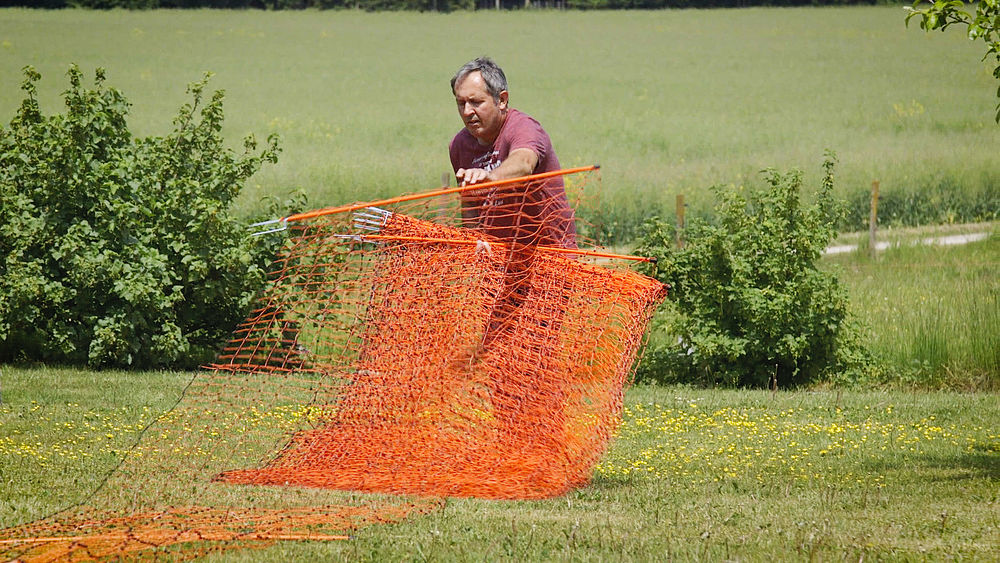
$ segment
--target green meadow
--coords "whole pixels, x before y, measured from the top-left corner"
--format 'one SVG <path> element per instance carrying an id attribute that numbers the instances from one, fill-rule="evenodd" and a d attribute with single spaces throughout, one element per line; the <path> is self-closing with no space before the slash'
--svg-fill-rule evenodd
<path id="1" fill-rule="evenodd" d="M 910 390 L 822 391 L 734 391 L 642 386 L 629 391 L 618 437 L 595 470 L 591 484 L 559 498 L 542 501 L 494 501 L 450 498 L 432 512 L 391 525 L 373 525 L 354 532 L 351 540 L 330 542 L 281 542 L 262 550 L 240 550 L 206 558 L 212 561 L 556 560 L 561 561 L 959 560 L 984 561 L 995 559 L 1000 539 L 1000 432 L 996 416 L 997 394 Z M 104 373 L 68 369 L 4 367 L 4 401 L 0 406 L 0 528 L 26 522 L 86 499 L 108 471 L 114 468 L 146 425 L 171 405 L 193 374 L 176 372 Z M 343 492 L 344 503 L 359 497 Z"/>
<path id="2" fill-rule="evenodd" d="M 996 84 L 978 46 L 959 33 L 930 34 L 904 26 L 901 6 L 879 7 L 660 11 L 650 12 L 461 12 L 449 14 L 330 12 L 190 11 L 111 12 L 0 10 L 0 116 L 11 116 L 21 99 L 21 67 L 33 64 L 42 74 L 42 111 L 59 112 L 68 64 L 77 63 L 90 75 L 97 66 L 108 69 L 108 84 L 123 90 L 132 103 L 131 127 L 138 135 L 165 134 L 178 107 L 186 101 L 185 85 L 210 71 L 216 74 L 211 86 L 227 90 L 227 135 L 236 147 L 244 134 L 280 134 L 284 150 L 277 165 L 263 170 L 247 188 L 237 207 L 245 214 L 259 208 L 261 198 L 303 189 L 316 207 L 435 187 L 450 169 L 445 146 L 460 126 L 447 83 L 462 63 L 485 53 L 497 59 L 507 70 L 513 105 L 537 117 L 549 131 L 564 166 L 602 164 L 601 205 L 588 213 L 607 227 L 611 239 L 628 240 L 646 215 L 673 216 L 675 195 L 684 192 L 692 215 L 709 213 L 708 185 L 754 183 L 764 167 L 801 168 L 816 180 L 825 148 L 839 155 L 838 192 L 854 206 L 850 228 L 863 229 L 871 181 L 881 181 L 885 225 L 986 220 L 997 216 L 1000 175 L 994 165 L 1000 130 L 992 121 Z"/>
<path id="3" fill-rule="evenodd" d="M 45 114 L 60 112 L 67 67 L 76 62 L 89 77 L 98 66 L 133 104 L 130 125 L 137 135 L 165 135 L 190 83 L 213 71 L 212 87 L 226 90 L 226 137 L 235 148 L 246 134 L 282 137 L 280 161 L 254 177 L 236 204 L 239 214 L 259 214 L 262 199 L 302 190 L 315 208 L 437 187 L 449 167 L 446 145 L 460 125 L 447 84 L 454 70 L 474 56 L 489 54 L 507 70 L 513 104 L 545 124 L 564 166 L 602 165 L 587 218 L 608 228 L 608 238 L 625 247 L 646 215 L 673 216 L 676 194 L 685 194 L 691 216 L 707 216 L 713 204 L 708 186 L 754 184 L 765 167 L 804 169 L 807 185 L 818 185 L 824 149 L 838 154 L 837 193 L 851 205 L 846 230 L 863 230 L 871 182 L 880 181 L 883 226 L 998 220 L 1000 169 L 995 165 L 1000 129 L 993 121 L 996 83 L 978 45 L 958 33 L 930 34 L 904 27 L 902 7 L 877 7 L 606 12 L 416 13 L 205 11 L 104 12 L 0 9 L 0 120 L 9 121 L 21 100 L 22 67 L 32 65 L 41 72 L 40 99 Z M 1000 306 L 1000 248 L 994 223 L 967 228 L 991 231 L 990 239 L 958 247 L 923 247 L 906 244 L 929 233 L 893 229 L 901 244 L 874 257 L 862 252 L 823 257 L 820 267 L 837 272 L 881 373 L 855 386 L 763 391 L 638 386 L 627 391 L 623 425 L 588 486 L 554 500 L 514 502 L 449 499 L 438 510 L 392 525 L 366 527 L 342 542 L 279 542 L 269 548 L 213 554 L 212 561 L 425 560 L 719 561 L 802 560 L 995 560 L 1000 550 Z M 194 373 L 96 371 L 38 366 L 0 366 L 0 529 L 30 522 L 86 499 L 135 444 L 144 428 L 174 405 Z"/>

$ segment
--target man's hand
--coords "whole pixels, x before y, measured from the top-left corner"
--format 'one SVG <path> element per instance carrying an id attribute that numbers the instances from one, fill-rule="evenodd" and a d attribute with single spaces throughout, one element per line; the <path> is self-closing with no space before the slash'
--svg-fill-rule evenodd
<path id="1" fill-rule="evenodd" d="M 480 183 L 489 179 L 489 172 L 481 168 L 472 168 L 468 169 L 459 169 L 456 173 L 456 178 L 460 186 L 465 186 Z"/>
<path id="2" fill-rule="evenodd" d="M 501 180 L 525 176 L 532 173 L 539 160 L 538 156 L 532 149 L 520 148 L 510 152 L 507 159 L 491 172 L 481 168 L 459 169 L 456 173 L 456 178 L 460 186 L 466 186 L 484 182 Z"/>

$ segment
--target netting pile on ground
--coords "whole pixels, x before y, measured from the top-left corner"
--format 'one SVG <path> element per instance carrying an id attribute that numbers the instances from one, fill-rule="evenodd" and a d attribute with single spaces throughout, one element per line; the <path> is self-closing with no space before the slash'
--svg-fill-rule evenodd
<path id="1" fill-rule="evenodd" d="M 42 521 L 2 532 L 6 538 L 35 538 L 34 542 L 0 544 L 0 557 L 39 560 L 100 558 L 153 549 L 147 556 L 192 557 L 213 549 L 261 545 L 281 539 L 336 539 L 343 531 L 374 522 L 395 521 L 439 505 L 425 497 L 545 498 L 586 483 L 619 421 L 623 391 L 649 317 L 666 292 L 662 285 L 615 262 L 598 264 L 570 240 L 547 236 L 545 224 L 573 219 L 532 198 L 545 181 L 500 186 L 487 193 L 465 193 L 465 221 L 483 204 L 477 229 L 466 228 L 454 195 L 376 209 L 344 208 L 290 218 L 292 234 L 258 306 L 215 362 L 192 382 L 179 404 L 150 427 L 119 469 L 86 503 Z M 419 498 L 338 493 L 333 490 L 413 494 Z"/>

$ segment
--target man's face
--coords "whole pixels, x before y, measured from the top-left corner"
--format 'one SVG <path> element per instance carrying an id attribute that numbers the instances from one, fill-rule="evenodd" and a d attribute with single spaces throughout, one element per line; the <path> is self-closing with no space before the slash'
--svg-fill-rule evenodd
<path id="1" fill-rule="evenodd" d="M 474 70 L 455 84 L 454 91 L 458 111 L 467 130 L 482 144 L 492 144 L 496 139 L 504 122 L 508 96 L 507 91 L 501 91 L 499 103 L 489 93 L 480 72 Z"/>

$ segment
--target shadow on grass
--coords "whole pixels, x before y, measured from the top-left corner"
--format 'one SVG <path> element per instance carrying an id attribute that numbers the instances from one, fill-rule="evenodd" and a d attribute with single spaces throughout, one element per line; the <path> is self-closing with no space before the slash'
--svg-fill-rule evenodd
<path id="1" fill-rule="evenodd" d="M 634 494 L 636 488 L 642 486 L 640 480 L 632 476 L 609 476 L 596 475 L 586 484 L 567 493 L 572 499 L 583 501 L 602 501 L 611 498 L 618 498 Z"/>
<path id="2" fill-rule="evenodd" d="M 1000 481 L 1000 443 L 975 445 L 973 451 L 950 454 L 927 454 L 911 457 L 904 463 L 891 463 L 887 460 L 873 461 L 866 465 L 874 472 L 883 473 L 890 472 L 916 474 L 923 480 L 933 482 L 952 482 L 971 479 L 984 479 Z"/>

